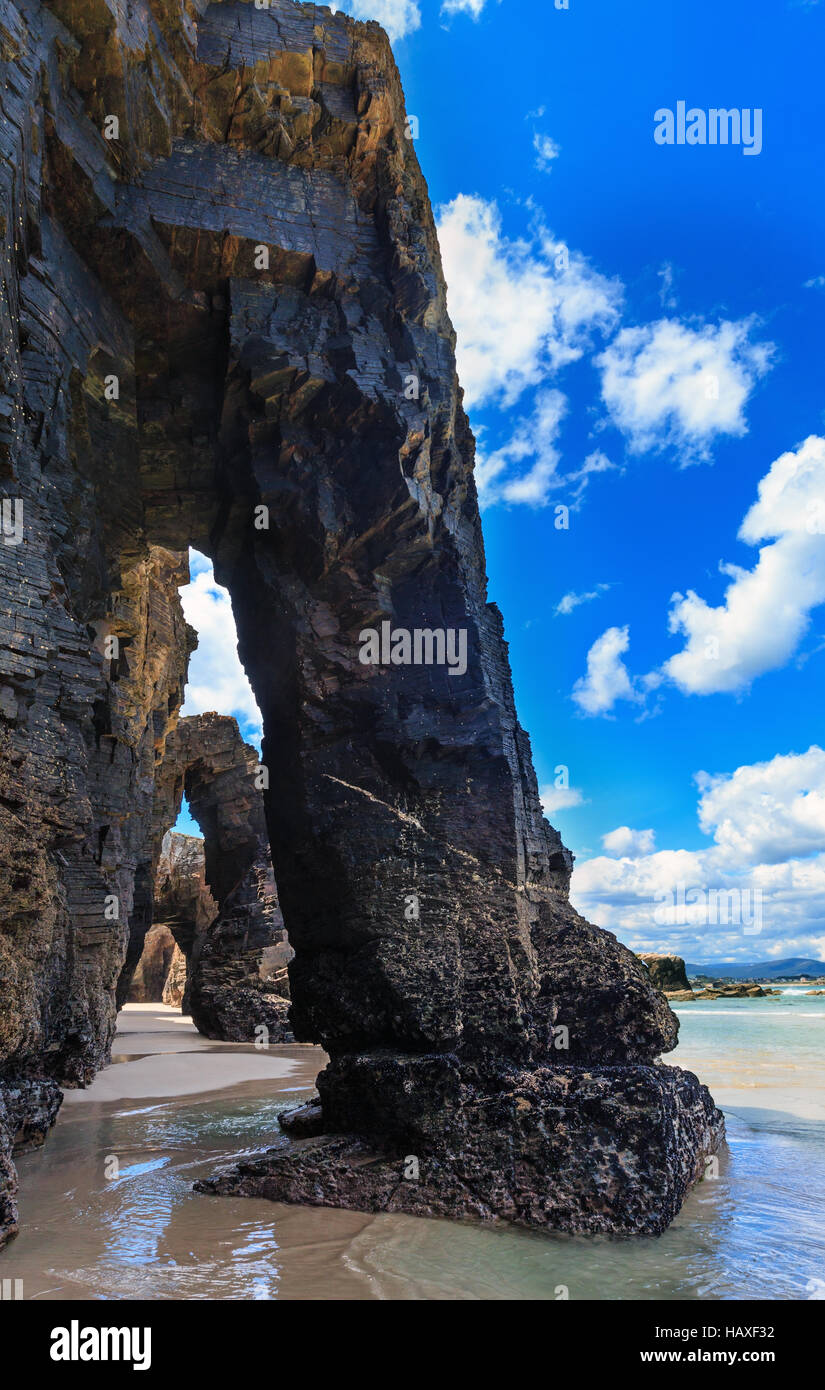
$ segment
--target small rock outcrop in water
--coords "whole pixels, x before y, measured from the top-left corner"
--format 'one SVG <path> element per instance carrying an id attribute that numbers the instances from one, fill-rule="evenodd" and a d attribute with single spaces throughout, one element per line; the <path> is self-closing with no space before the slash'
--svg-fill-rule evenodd
<path id="1" fill-rule="evenodd" d="M 23 1085 L 84 1084 L 110 1054 L 118 983 L 123 998 L 152 918 L 153 877 L 167 820 L 157 817 L 193 638 L 177 599 L 189 544 L 209 555 L 232 598 L 242 658 L 263 715 L 266 819 L 282 911 L 296 955 L 289 966 L 296 1038 L 323 1043 L 331 1059 L 318 1084 L 325 1132 L 220 1178 L 213 1189 L 365 1208 L 495 1218 L 566 1231 L 660 1232 L 673 1217 L 722 1135 L 722 1117 L 694 1076 L 657 1060 L 675 1045 L 678 1021 L 633 954 L 569 906 L 570 855 L 543 817 L 528 739 L 516 716 L 502 618 L 488 598 L 470 430 L 462 405 L 435 228 L 389 44 L 381 29 L 310 4 L 192 3 L 188 0 L 0 0 L 5 85 L 0 88 L 0 276 L 0 480 L 21 534 L 0 545 L 0 580 L 8 621 L 0 631 L 0 1089 L 8 1101 Z M 255 854 L 230 886 L 221 849 L 213 879 L 207 838 L 207 878 L 227 927 L 215 949 L 244 973 L 270 870 Z M 204 947 L 203 1010 L 223 1008 Z M 49 1114 L 32 1090 L 18 1105 L 30 1127 Z M 20 1116 L 3 1121 L 5 1164 Z"/>
<path id="2" fill-rule="evenodd" d="M 782 991 L 764 987 L 752 982 L 733 982 L 724 980 L 715 982 L 692 995 L 694 999 L 701 1000 L 724 998 L 751 998 L 780 997 Z"/>
<path id="3" fill-rule="evenodd" d="M 692 996 L 692 990 L 687 975 L 684 959 L 676 955 L 649 953 L 640 953 L 639 958 L 646 967 L 653 985 L 667 995 L 678 993 L 688 997 Z"/>
<path id="4" fill-rule="evenodd" d="M 685 961 L 677 955 L 642 953 L 638 958 L 644 963 L 653 984 L 665 994 L 669 1001 L 676 1003 L 690 1002 L 694 1000 L 711 1000 L 719 998 L 760 998 L 777 994 L 776 990 L 766 989 L 753 982 L 737 982 L 728 980 L 714 981 L 707 987 L 693 989 L 687 977 Z"/>

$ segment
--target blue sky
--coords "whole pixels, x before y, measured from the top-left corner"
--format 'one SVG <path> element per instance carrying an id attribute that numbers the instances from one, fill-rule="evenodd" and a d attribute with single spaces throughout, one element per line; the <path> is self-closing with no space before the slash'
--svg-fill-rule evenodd
<path id="1" fill-rule="evenodd" d="M 475 433 L 491 594 L 504 613 L 520 716 L 529 732 L 548 814 L 578 858 L 571 895 L 579 909 L 637 949 L 675 950 L 695 961 L 825 953 L 825 754 L 821 753 L 825 622 L 825 385 L 821 347 L 825 310 L 825 200 L 823 176 L 825 5 L 784 1 L 758 9 L 742 0 L 681 0 L 671 5 L 573 0 L 565 11 L 543 0 L 349 0 L 338 8 L 383 21 L 391 33 L 410 112 L 419 117 L 417 152 L 438 218 L 461 376 Z M 656 143 L 654 112 L 687 108 L 761 111 L 761 146 Z M 200 708 L 236 708 L 254 735 L 254 707 L 226 671 L 226 607 L 205 573 L 196 580 L 200 628 L 218 622 L 217 646 L 192 675 Z M 681 883 L 688 891 L 689 909 L 660 902 Z M 721 921 L 706 900 L 716 890 L 731 895 Z M 224 704 L 203 703 L 219 670 Z"/>

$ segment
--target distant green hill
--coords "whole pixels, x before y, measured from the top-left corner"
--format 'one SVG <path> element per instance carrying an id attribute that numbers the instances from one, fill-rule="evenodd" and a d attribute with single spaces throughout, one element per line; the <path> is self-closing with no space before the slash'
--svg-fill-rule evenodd
<path id="1" fill-rule="evenodd" d="M 748 979 L 806 975 L 817 977 L 825 975 L 825 962 L 807 957 L 791 957 L 786 959 L 763 961 L 752 963 L 711 962 L 702 964 L 686 963 L 686 969 L 689 976 L 706 975 L 716 978 L 726 978 L 744 980 Z"/>

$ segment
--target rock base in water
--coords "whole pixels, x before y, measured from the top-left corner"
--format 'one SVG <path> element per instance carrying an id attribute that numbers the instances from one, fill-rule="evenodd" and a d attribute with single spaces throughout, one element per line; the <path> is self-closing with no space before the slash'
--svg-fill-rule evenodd
<path id="1" fill-rule="evenodd" d="M 675 1067 L 652 1066 L 547 1069 L 514 1075 L 498 1094 L 474 1095 L 471 1106 L 441 1115 L 449 1141 L 424 1151 L 398 1145 L 392 1150 L 363 1136 L 325 1135 L 283 1145 L 194 1186 L 204 1194 L 263 1197 L 278 1201 L 466 1220 L 502 1220 L 528 1227 L 574 1233 L 660 1234 L 679 1211 L 690 1185 L 704 1175 L 706 1159 L 719 1148 L 724 1136 L 723 1119 L 705 1087 L 690 1073 Z"/>
<path id="2" fill-rule="evenodd" d="M 674 993 L 693 993 L 687 976 L 685 962 L 683 958 L 674 954 L 640 953 L 638 957 L 647 970 L 652 984 L 668 996 Z"/>
<path id="3" fill-rule="evenodd" d="M 12 1161 L 12 1154 L 42 1145 L 56 1118 L 62 1099 L 62 1092 L 56 1082 L 46 1079 L 0 1079 L 0 1248 L 18 1233 L 16 1196 L 18 1185 L 16 1170 Z"/>
<path id="4" fill-rule="evenodd" d="M 224 988 L 213 991 L 211 1002 L 215 1017 L 220 1020 L 220 1032 L 210 1032 L 203 1026 L 200 1031 L 207 1037 L 219 1037 L 222 1041 L 243 1042 L 263 1040 L 272 1045 L 290 1044 L 295 1041 L 289 1020 L 290 1000 L 268 989 L 266 981 L 253 981 L 240 985 L 227 984 Z"/>
<path id="5" fill-rule="evenodd" d="M 291 1138 L 299 1139 L 320 1136 L 324 1134 L 324 1127 L 323 1114 L 320 1104 L 316 1102 L 311 1102 L 297 1108 L 281 1113 L 278 1118 L 280 1126 Z"/>

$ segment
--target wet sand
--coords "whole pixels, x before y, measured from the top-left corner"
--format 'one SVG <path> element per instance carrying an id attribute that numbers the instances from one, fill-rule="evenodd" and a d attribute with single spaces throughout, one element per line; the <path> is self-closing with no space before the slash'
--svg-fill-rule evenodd
<path id="1" fill-rule="evenodd" d="M 101 1071 L 86 1090 L 66 1091 L 64 1108 L 138 1099 L 181 1097 L 209 1093 L 251 1082 L 281 1082 L 290 1077 L 304 1086 L 311 1085 L 326 1057 L 320 1049 L 303 1046 L 265 1050 L 243 1045 L 212 1042 L 199 1034 L 190 1018 L 181 1015 L 179 1011 L 160 1004 L 128 1004 L 120 1014 L 113 1052 L 113 1064 Z"/>
<path id="2" fill-rule="evenodd" d="M 425 1300 L 704 1299 L 806 1299 L 825 1266 L 825 1125 L 806 1115 L 811 1101 L 809 1078 L 825 1027 L 825 1000 L 808 1000 L 770 1016 L 764 1001 L 749 1001 L 731 1014 L 708 1002 L 684 1011 L 681 1046 L 667 1060 L 690 1067 L 712 1084 L 727 1113 L 729 1148 L 721 1156 L 718 1179 L 697 1185 L 670 1229 L 660 1238 L 578 1238 L 401 1216 L 365 1214 L 193 1193 L 192 1183 L 241 1157 L 287 1142 L 277 1122 L 280 1111 L 309 1097 L 324 1056 L 320 1049 L 296 1046 L 259 1053 L 254 1047 L 205 1041 L 182 1016 L 161 1006 L 129 1006 L 120 1017 L 113 1062 L 86 1092 L 72 1092 L 44 1149 L 19 1156 L 21 1235 L 0 1253 L 0 1278 L 23 1279 L 25 1299 Z"/>

